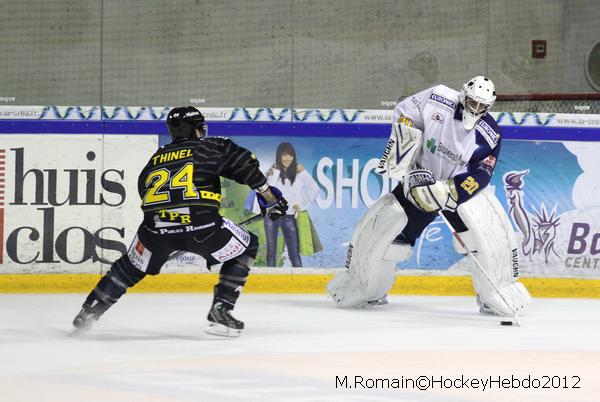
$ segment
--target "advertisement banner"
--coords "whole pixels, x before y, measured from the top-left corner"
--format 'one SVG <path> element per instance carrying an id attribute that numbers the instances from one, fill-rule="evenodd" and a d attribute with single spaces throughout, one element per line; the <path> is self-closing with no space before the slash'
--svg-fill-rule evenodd
<path id="1" fill-rule="evenodd" d="M 555 142 L 549 141 L 517 141 L 505 140 L 491 185 L 513 223 L 521 244 L 521 266 L 523 274 L 600 276 L 600 237 L 598 213 L 600 209 L 600 187 L 594 179 L 600 168 L 592 155 L 600 153 L 600 143 Z M 355 225 L 365 211 L 381 196 L 392 190 L 398 184 L 394 180 L 377 175 L 374 170 L 385 145 L 385 139 L 343 138 L 306 138 L 240 137 L 234 139 L 242 145 L 254 150 L 266 175 L 275 163 L 276 150 L 283 141 L 293 146 L 298 162 L 309 174 L 320 190 L 306 206 L 322 245 L 322 250 L 311 256 L 302 256 L 302 265 L 313 267 L 343 267 L 347 245 Z M 426 230 L 418 240 L 410 260 L 399 264 L 400 269 L 444 270 L 452 268 L 462 257 L 454 252 L 450 233 L 438 217 Z M 241 193 L 238 199 L 230 201 L 231 208 L 236 205 L 248 212 L 248 205 L 243 206 L 248 193 Z M 289 257 L 285 257 L 283 263 L 289 265 Z"/>
<path id="2" fill-rule="evenodd" d="M 1 265 L 3 273 L 76 272 L 99 272 L 126 251 L 130 239 L 139 224 L 141 217 L 137 192 L 137 175 L 157 146 L 157 135 L 91 135 L 31 134 L 27 135 L 0 135 L 0 154 L 2 162 L 2 242 Z"/>

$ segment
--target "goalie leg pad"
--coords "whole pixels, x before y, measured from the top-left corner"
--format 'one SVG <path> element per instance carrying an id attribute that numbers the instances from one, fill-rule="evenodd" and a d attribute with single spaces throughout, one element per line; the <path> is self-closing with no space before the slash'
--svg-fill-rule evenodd
<path id="1" fill-rule="evenodd" d="M 412 255 L 412 247 L 407 243 L 401 243 L 403 244 L 395 243 L 391 243 L 388 247 L 384 255 L 383 260 L 395 262 L 408 260 Z"/>
<path id="2" fill-rule="evenodd" d="M 519 265 L 517 239 L 511 224 L 504 210 L 490 188 L 486 188 L 470 200 L 460 205 L 457 211 L 468 231 L 459 234 L 471 252 L 476 252 L 476 258 L 500 292 L 511 306 L 507 306 L 490 282 L 474 263 L 470 261 L 473 280 L 473 285 L 477 294 L 480 307 L 484 304 L 489 307 L 489 312 L 500 315 L 511 315 L 516 311 L 523 310 L 530 303 L 531 298 L 523 285 L 517 282 L 519 275 Z M 458 247 L 457 252 L 466 252 L 462 247 Z"/>
<path id="3" fill-rule="evenodd" d="M 476 240 L 473 236 L 472 231 L 467 230 L 459 233 L 459 235 L 463 241 L 467 246 L 471 252 L 477 255 L 477 245 Z M 457 241 L 455 237 L 453 237 L 452 242 L 454 249 L 457 253 L 466 256 L 468 253 L 466 249 Z"/>
<path id="4" fill-rule="evenodd" d="M 335 275 L 335 276 L 327 285 L 327 291 L 339 307 L 345 308 L 360 307 L 366 305 L 365 298 L 364 289 L 362 289 L 360 285 L 354 281 L 348 270 L 344 270 Z"/>
<path id="5" fill-rule="evenodd" d="M 477 302 L 480 308 L 480 313 L 502 316 L 512 316 L 514 312 L 520 312 L 526 308 L 531 303 L 532 299 L 529 293 L 525 287 L 521 282 L 516 282 L 499 289 L 503 297 L 510 305 L 509 307 L 496 291 L 482 285 L 481 290 L 477 297 Z"/>
<path id="6" fill-rule="evenodd" d="M 348 308 L 365 306 L 369 301 L 381 299 L 389 290 L 393 284 L 395 276 L 396 257 L 406 258 L 411 254 L 406 252 L 406 247 L 390 247 L 395 237 L 403 230 L 407 223 L 407 218 L 406 214 L 393 194 L 387 194 L 376 202 L 363 216 L 354 231 L 346 259 L 346 270 L 340 273 L 328 283 L 327 290 L 338 306 Z"/>

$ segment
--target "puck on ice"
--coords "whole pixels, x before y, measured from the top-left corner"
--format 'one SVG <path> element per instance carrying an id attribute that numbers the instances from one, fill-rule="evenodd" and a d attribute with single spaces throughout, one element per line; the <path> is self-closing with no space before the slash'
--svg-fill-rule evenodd
<path id="1" fill-rule="evenodd" d="M 513 325 L 513 322 L 511 321 L 501 321 L 501 323 L 500 324 L 504 326 L 509 326 Z"/>

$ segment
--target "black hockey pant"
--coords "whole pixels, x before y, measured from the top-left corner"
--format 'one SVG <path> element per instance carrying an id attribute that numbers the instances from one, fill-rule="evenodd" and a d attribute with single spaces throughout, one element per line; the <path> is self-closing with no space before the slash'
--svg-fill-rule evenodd
<path id="1" fill-rule="evenodd" d="M 128 289 L 136 284 L 147 275 L 156 275 L 172 254 L 179 252 L 189 252 L 202 256 L 206 261 L 208 267 L 222 262 L 219 281 L 214 290 L 215 301 L 225 302 L 233 307 L 237 301 L 258 251 L 258 237 L 232 222 L 224 219 L 221 225 L 219 221 L 216 228 L 200 233 L 184 235 L 161 235 L 147 229 L 145 225 L 141 224 L 127 253 L 115 261 L 109 270 L 101 279 L 84 302 L 84 306 L 93 306 L 97 314 L 101 315 L 121 297 Z"/>

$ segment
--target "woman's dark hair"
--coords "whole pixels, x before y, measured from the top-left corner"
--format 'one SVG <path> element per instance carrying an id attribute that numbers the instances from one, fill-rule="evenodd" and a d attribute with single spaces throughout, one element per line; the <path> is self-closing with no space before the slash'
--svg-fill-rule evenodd
<path id="1" fill-rule="evenodd" d="M 276 167 L 280 172 L 279 177 L 283 185 L 286 178 L 290 180 L 291 184 L 293 184 L 295 180 L 297 173 L 297 159 L 295 150 L 292 144 L 287 142 L 279 143 L 276 153 Z M 285 153 L 293 156 L 293 160 L 289 167 L 286 169 L 281 162 L 282 154 Z"/>

